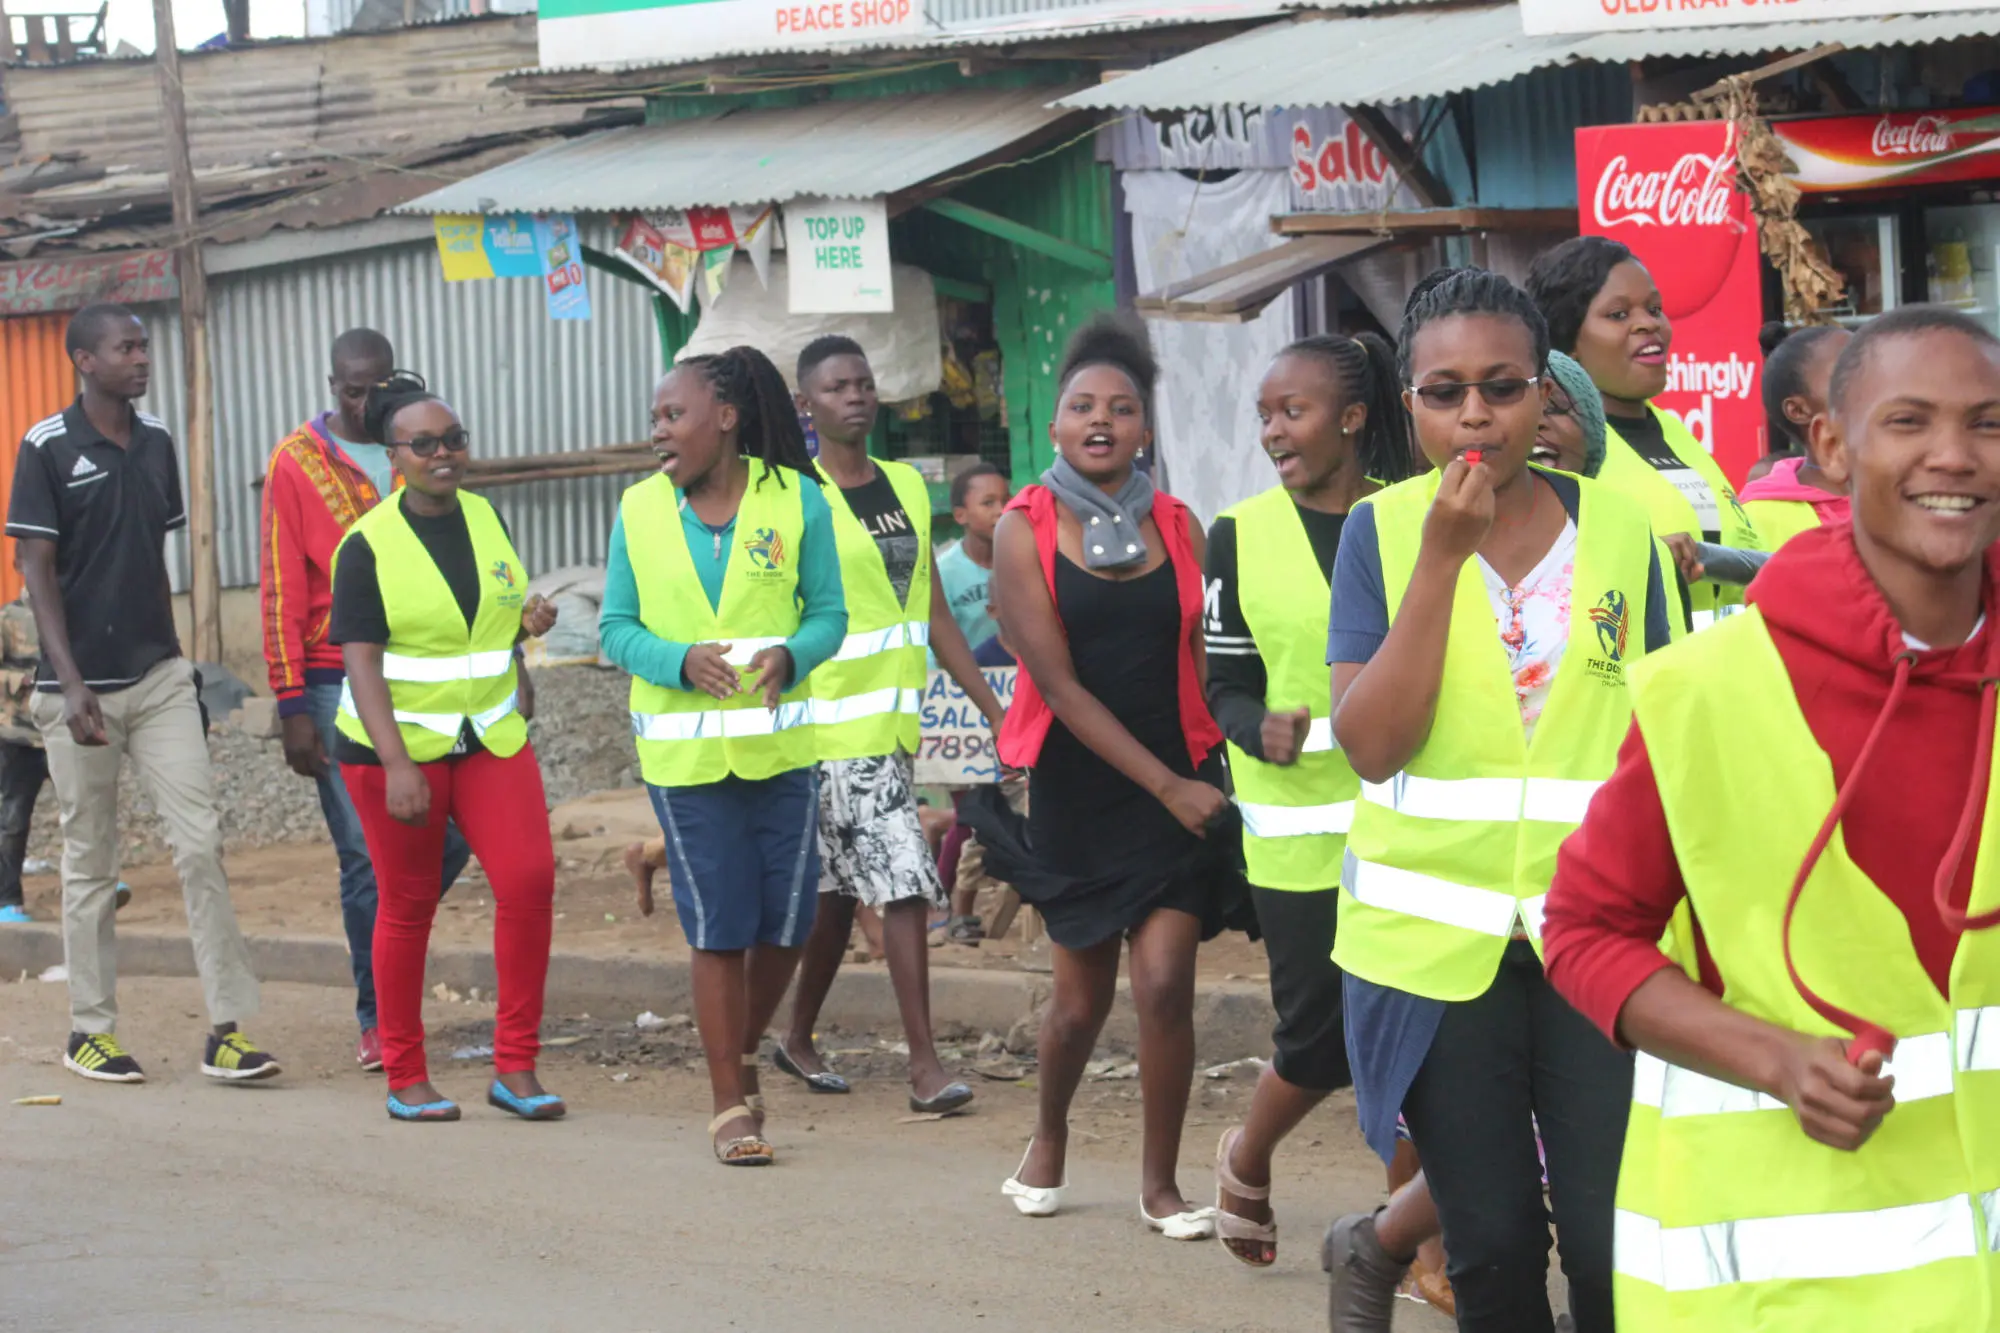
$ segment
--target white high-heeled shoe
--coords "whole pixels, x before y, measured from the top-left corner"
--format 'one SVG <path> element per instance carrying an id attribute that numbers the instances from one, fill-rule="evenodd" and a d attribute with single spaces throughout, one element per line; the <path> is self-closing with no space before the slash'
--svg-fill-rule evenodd
<path id="1" fill-rule="evenodd" d="M 1067 1185 L 1066 1167 L 1063 1183 L 1055 1187 L 1034 1187 L 1023 1184 L 1018 1177 L 1032 1152 L 1034 1144 L 1032 1139 L 1015 1174 L 1003 1183 L 1002 1192 L 1012 1203 L 1020 1214 L 1030 1217 L 1050 1217 L 1058 1214 Z"/>

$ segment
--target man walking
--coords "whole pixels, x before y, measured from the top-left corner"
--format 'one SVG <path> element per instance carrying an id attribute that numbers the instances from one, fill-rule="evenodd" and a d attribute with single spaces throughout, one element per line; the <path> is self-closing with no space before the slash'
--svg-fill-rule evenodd
<path id="1" fill-rule="evenodd" d="M 64 1065 L 82 1077 L 111 1082 L 144 1082 L 141 1066 L 117 1043 L 115 904 L 119 853 L 118 783 L 121 761 L 128 757 L 168 830 L 183 887 L 195 957 L 212 1025 L 201 1063 L 202 1073 L 226 1081 L 262 1080 L 280 1073 L 278 1062 L 237 1030 L 258 1009 L 258 987 L 230 900 L 195 669 L 181 654 L 174 626 L 164 540 L 186 522 L 173 441 L 161 421 L 135 409 L 150 380 L 150 343 L 141 321 L 124 306 L 94 305 L 77 312 L 68 325 L 65 347 L 84 387 L 75 404 L 31 428 L 19 446 L 6 530 L 15 539 L 41 645 L 32 715 L 45 743 L 64 828 L 63 927 L 73 1022 Z"/>
<path id="2" fill-rule="evenodd" d="M 366 1072 L 382 1069 L 372 959 L 378 890 L 363 831 L 338 767 L 327 760 L 345 677 L 341 648 L 328 642 L 334 552 L 347 530 L 395 486 L 386 446 L 367 442 L 363 413 L 369 388 L 387 379 L 395 365 L 390 340 L 374 329 L 356 328 L 342 334 L 333 342 L 329 383 L 336 406 L 301 425 L 272 451 L 263 494 L 260 586 L 265 654 L 271 689 L 278 702 L 285 756 L 292 771 L 316 781 L 321 809 L 338 857 L 342 920 L 349 944 L 360 1034 L 355 1058 Z M 447 890 L 469 861 L 470 849 L 454 824 L 447 829 L 443 885 Z"/>

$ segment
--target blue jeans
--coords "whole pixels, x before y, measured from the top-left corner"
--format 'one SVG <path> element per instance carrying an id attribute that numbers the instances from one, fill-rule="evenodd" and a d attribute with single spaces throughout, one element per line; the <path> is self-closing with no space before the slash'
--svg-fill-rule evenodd
<path id="1" fill-rule="evenodd" d="M 363 1031 L 377 1026 L 373 963 L 373 942 L 378 898 L 376 881 L 362 827 L 336 762 L 330 758 L 335 742 L 335 720 L 342 688 L 339 684 L 311 684 L 305 688 L 305 698 L 323 747 L 329 756 L 325 774 L 316 781 L 320 805 L 339 860 L 340 901 L 357 997 L 355 1014 Z M 470 848 L 454 823 L 446 828 L 441 895 L 449 889 L 472 857 Z"/>

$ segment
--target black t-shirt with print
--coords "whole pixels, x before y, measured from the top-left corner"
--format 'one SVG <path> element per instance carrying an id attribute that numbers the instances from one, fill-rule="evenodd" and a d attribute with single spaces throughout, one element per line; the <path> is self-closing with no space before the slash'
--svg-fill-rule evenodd
<path id="1" fill-rule="evenodd" d="M 1607 417 L 1609 424 L 1646 464 L 1663 473 L 1692 471 L 1667 443 L 1661 423 L 1657 415 L 1649 411 L 1643 418 Z M 1704 529 L 1703 541 L 1720 544 L 1720 531 Z M 1715 496 L 1715 501 L 1720 504 L 1723 497 Z"/>
<path id="2" fill-rule="evenodd" d="M 1265 665 L 1241 610 L 1236 519 L 1225 515 L 1214 522 L 1208 533 L 1205 607 L 1203 624 L 1208 666 L 1207 702 L 1225 736 L 1252 758 L 1263 759 L 1261 732 L 1268 679 Z M 1295 506 L 1322 576 L 1329 581 L 1347 516 Z"/>
<path id="3" fill-rule="evenodd" d="M 919 555 L 919 539 L 916 525 L 904 508 L 888 476 L 878 468 L 873 479 L 861 486 L 840 488 L 846 503 L 864 529 L 878 545 L 897 603 L 906 602 Z"/>

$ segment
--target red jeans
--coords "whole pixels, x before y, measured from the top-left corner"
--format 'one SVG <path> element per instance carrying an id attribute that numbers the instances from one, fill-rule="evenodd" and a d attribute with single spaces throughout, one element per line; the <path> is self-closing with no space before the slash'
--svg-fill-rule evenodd
<path id="1" fill-rule="evenodd" d="M 488 877 L 495 906 L 494 957 L 498 994 L 493 1067 L 501 1074 L 535 1068 L 551 942 L 554 859 L 542 778 L 531 746 L 508 759 L 485 752 L 419 766 L 432 789 L 428 821 L 418 827 L 391 818 L 386 807 L 386 770 L 376 765 L 343 765 L 343 776 L 362 824 L 374 866 L 379 898 L 373 947 L 380 1034 L 388 1085 L 393 1092 L 428 1080 L 421 1006 L 430 929 L 437 908 L 447 819 L 456 822 Z"/>

